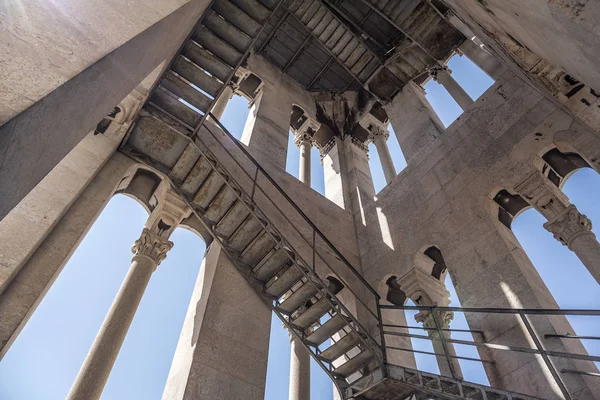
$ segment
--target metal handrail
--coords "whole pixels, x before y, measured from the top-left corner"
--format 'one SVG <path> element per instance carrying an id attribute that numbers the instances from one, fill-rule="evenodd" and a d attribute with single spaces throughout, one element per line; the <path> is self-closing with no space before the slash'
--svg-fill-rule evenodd
<path id="1" fill-rule="evenodd" d="M 334 252 L 341 260 L 368 289 L 379 300 L 380 296 L 364 278 L 350 263 L 336 247 L 326 237 L 316 225 L 312 221 L 297 205 L 289 196 L 263 168 L 237 139 L 225 128 L 221 122 L 210 113 L 208 113 L 212 121 L 216 122 L 219 127 L 235 144 L 270 182 L 283 196 L 298 213 L 310 226 L 319 236 Z"/>
<path id="2" fill-rule="evenodd" d="M 559 373 L 551 361 L 550 357 L 564 358 L 594 362 L 600 362 L 600 356 L 554 351 L 545 349 L 529 320 L 528 315 L 544 315 L 549 316 L 558 315 L 562 316 L 571 315 L 600 317 L 600 310 L 572 309 L 527 309 L 452 307 L 379 305 L 381 309 L 427 311 L 433 313 L 436 324 L 435 328 L 418 328 L 428 331 L 434 330 L 439 333 L 438 337 L 391 331 L 384 331 L 383 334 L 404 337 L 440 341 L 443 346 L 444 354 L 437 354 L 410 349 L 387 346 L 388 349 L 445 356 L 449 361 L 450 358 L 461 359 L 461 357 L 449 354 L 446 343 L 453 343 L 496 350 L 519 352 L 540 355 L 565 399 L 570 400 L 572 397 Z M 445 338 L 441 331 L 451 331 L 482 332 L 478 331 L 447 329 L 441 328 L 434 315 L 439 312 L 485 313 L 490 314 L 506 314 L 518 316 L 522 322 L 535 347 L 535 348 L 513 346 L 490 343 L 453 339 L 449 337 Z M 562 369 L 560 373 L 573 373 L 591 376 L 600 377 L 599 373 Z M 543 337 L 562 338 L 580 338 L 599 339 L 593 336 L 586 336 L 552 335 L 548 334 Z M 414 327 L 386 324 L 385 326 L 395 328 L 416 328 Z M 479 359 L 474 361 L 487 362 L 491 361 Z"/>

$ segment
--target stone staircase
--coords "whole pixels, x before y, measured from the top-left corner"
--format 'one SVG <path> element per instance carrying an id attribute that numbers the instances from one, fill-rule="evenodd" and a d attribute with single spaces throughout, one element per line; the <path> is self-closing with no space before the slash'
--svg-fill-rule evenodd
<path id="1" fill-rule="evenodd" d="M 174 59 L 169 69 L 163 76 L 145 108 L 161 118 L 167 118 L 170 123 L 192 131 L 198 128 L 222 91 L 226 83 L 230 81 L 235 71 L 252 47 L 256 39 L 280 2 L 273 0 L 215 0 L 210 9 L 205 12 L 201 20 L 182 47 L 180 52 Z"/>
<path id="2" fill-rule="evenodd" d="M 328 7 L 319 0 L 286 0 L 285 5 L 294 16 L 300 22 L 352 73 L 361 84 L 366 84 L 382 63 L 360 38 L 351 31 L 348 25 L 337 17 Z"/>

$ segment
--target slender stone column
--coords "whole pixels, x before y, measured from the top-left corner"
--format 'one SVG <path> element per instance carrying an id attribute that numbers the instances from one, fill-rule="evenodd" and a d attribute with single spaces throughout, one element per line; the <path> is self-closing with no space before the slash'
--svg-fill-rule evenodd
<path id="1" fill-rule="evenodd" d="M 225 110 L 228 103 L 233 96 L 235 91 L 233 85 L 226 85 L 223 90 L 223 91 L 219 97 L 215 102 L 211 110 L 211 114 L 216 118 L 220 120 Z"/>
<path id="2" fill-rule="evenodd" d="M 422 323 L 432 341 L 434 351 L 437 355 L 436 358 L 440 371 L 441 375 L 452 377 L 456 379 L 462 379 L 463 375 L 461 369 L 458 359 L 450 357 L 457 355 L 453 344 L 444 340 L 449 339 L 451 335 L 449 331 L 441 331 L 441 329 L 449 329 L 452 320 L 455 315 L 451 312 L 436 313 L 436 315 L 429 311 L 422 311 L 415 315 L 415 320 Z M 415 259 L 416 266 L 410 271 L 397 280 L 398 284 L 402 287 L 408 298 L 411 298 L 418 306 L 434 306 L 447 307 L 450 303 L 450 294 L 443 283 L 436 278 L 427 273 L 423 267 L 419 264 L 419 260 Z"/>
<path id="3" fill-rule="evenodd" d="M 479 45 L 472 40 L 468 39 L 458 48 L 459 54 L 463 54 L 475 64 L 483 71 L 495 80 L 499 79 L 502 74 L 506 69 L 506 68 L 498 58 L 491 54 L 482 47 L 484 45 Z"/>
<path id="4" fill-rule="evenodd" d="M 291 350 L 290 371 L 289 400 L 310 400 L 310 355 L 308 351 L 300 341 L 290 334 Z"/>
<path id="5" fill-rule="evenodd" d="M 92 400 L 99 399 L 103 390 L 127 333 L 152 274 L 160 263 L 165 259 L 168 251 L 172 248 L 173 244 L 168 238 L 180 221 L 190 213 L 184 202 L 171 192 L 166 192 L 151 215 L 139 239 L 135 241 L 132 250 L 134 254 L 129 271 L 111 307 L 67 397 L 68 400 Z"/>
<path id="6" fill-rule="evenodd" d="M 544 228 L 551 232 L 558 241 L 573 251 L 596 280 L 600 285 L 600 244 L 592 230 L 592 222 L 588 217 L 580 213 L 575 206 L 571 204 L 553 219 L 544 224 Z"/>
<path id="7" fill-rule="evenodd" d="M 431 70 L 430 72 L 434 80 L 435 80 L 444 86 L 444 87 L 464 111 L 470 108 L 474 101 L 458 83 L 454 79 L 451 75 L 451 71 L 446 67 L 438 67 Z"/>
<path id="8" fill-rule="evenodd" d="M 365 115 L 359 123 L 369 132 L 369 141 L 373 141 L 376 147 L 387 184 L 389 184 L 396 177 L 397 173 L 387 144 L 387 140 L 389 137 L 389 133 L 385 124 L 371 114 L 370 113 Z"/>
<path id="9" fill-rule="evenodd" d="M 308 118 L 294 133 L 294 143 L 300 148 L 299 179 L 302 182 L 310 186 L 311 184 L 311 149 L 313 142 L 313 136 L 320 127 L 320 123 L 315 120 Z"/>
<path id="10" fill-rule="evenodd" d="M 576 206 L 571 204 L 565 194 L 540 172 L 536 171 L 514 189 L 549 221 L 544 224 L 544 228 L 551 232 L 558 241 L 573 251 L 596 280 L 600 285 L 600 244 L 595 235 L 591 230 L 592 226 L 591 220 L 577 210 Z"/>

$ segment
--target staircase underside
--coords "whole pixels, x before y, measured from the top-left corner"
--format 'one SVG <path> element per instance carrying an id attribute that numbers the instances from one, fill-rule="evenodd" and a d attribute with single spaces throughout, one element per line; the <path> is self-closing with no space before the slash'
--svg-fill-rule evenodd
<path id="1" fill-rule="evenodd" d="M 356 400 L 412 400 L 429 399 L 438 400 L 453 399 L 492 400 L 534 400 L 539 398 L 509 392 L 467 382 L 456 381 L 450 378 L 393 365 L 387 365 L 388 376 L 384 378 L 379 370 L 370 375 L 363 378 L 352 385 L 353 395 L 347 397 Z"/>

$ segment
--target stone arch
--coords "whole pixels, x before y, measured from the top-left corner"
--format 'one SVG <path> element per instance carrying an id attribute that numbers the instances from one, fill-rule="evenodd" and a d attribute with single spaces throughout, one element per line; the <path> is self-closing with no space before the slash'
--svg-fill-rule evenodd
<path id="1" fill-rule="evenodd" d="M 141 164 L 137 164 L 130 167 L 112 195 L 121 194 L 136 200 L 150 215 L 157 202 L 156 197 L 160 190 L 164 190 L 168 183 L 163 175 L 148 167 Z M 193 213 L 177 226 L 188 230 L 196 234 L 209 246 L 213 239 L 211 234 L 197 217 Z"/>
<path id="2" fill-rule="evenodd" d="M 490 196 L 491 201 L 488 203 L 490 212 L 495 218 L 493 218 L 509 230 L 511 230 L 511 225 L 515 218 L 532 206 L 518 194 L 513 194 L 506 189 L 501 187 L 495 189 Z"/>
<path id="3" fill-rule="evenodd" d="M 554 147 L 542 153 L 541 157 L 544 162 L 542 169 L 542 173 L 556 186 L 561 190 L 568 179 L 576 172 L 584 168 L 591 168 L 590 164 L 578 153 L 574 151 L 561 151 L 558 147 Z"/>

